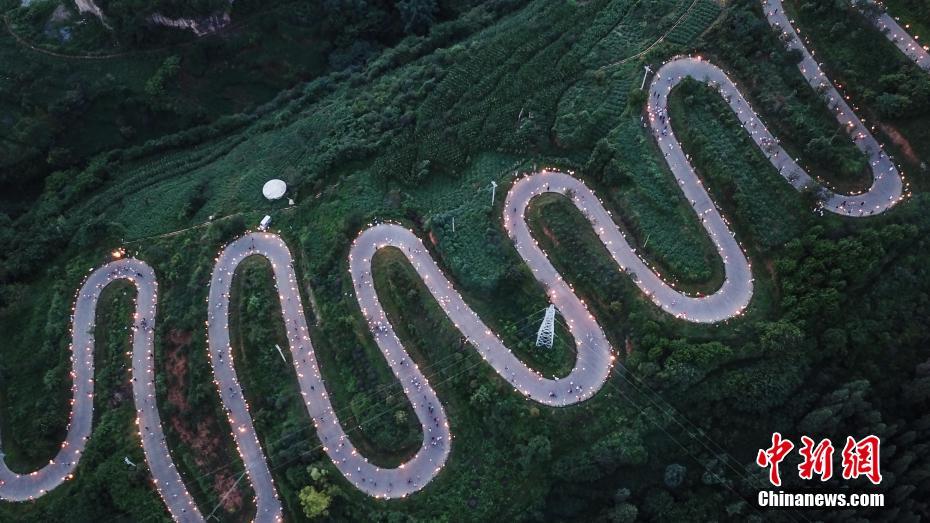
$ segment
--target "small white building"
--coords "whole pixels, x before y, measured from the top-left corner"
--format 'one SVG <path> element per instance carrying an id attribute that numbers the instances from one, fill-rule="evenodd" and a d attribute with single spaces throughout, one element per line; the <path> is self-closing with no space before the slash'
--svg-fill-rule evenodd
<path id="1" fill-rule="evenodd" d="M 260 231 L 265 231 L 271 223 L 272 219 L 270 215 L 266 215 L 261 221 L 258 227 Z"/>
<path id="2" fill-rule="evenodd" d="M 279 199 L 286 193 L 287 187 L 285 181 L 278 179 L 272 179 L 265 183 L 262 190 L 263 196 L 270 201 L 274 201 Z"/>

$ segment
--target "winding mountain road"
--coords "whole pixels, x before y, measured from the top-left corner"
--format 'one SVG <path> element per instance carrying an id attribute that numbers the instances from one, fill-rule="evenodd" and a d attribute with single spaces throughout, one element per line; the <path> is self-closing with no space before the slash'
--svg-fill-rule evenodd
<path id="1" fill-rule="evenodd" d="M 862 13 L 871 19 L 873 23 L 886 37 L 891 42 L 907 57 L 913 61 L 923 70 L 930 72 L 930 54 L 925 46 L 921 46 L 914 37 L 906 30 L 887 12 L 883 11 L 875 17 L 866 13 Z"/>
<path id="2" fill-rule="evenodd" d="M 834 192 L 812 178 L 784 149 L 760 119 L 732 80 L 718 67 L 698 57 L 677 58 L 666 63 L 657 72 L 651 84 L 647 109 L 650 125 L 668 164 L 686 196 L 700 213 L 710 204 L 698 190 L 700 182 L 674 133 L 667 109 L 669 93 L 685 78 L 690 78 L 714 87 L 728 104 L 754 142 L 783 177 L 798 190 L 811 189 L 819 193 L 822 206 L 829 211 L 848 216 L 867 216 L 883 212 L 898 203 L 904 196 L 904 182 L 894 163 L 822 71 L 789 22 L 779 0 L 765 0 L 762 4 L 769 23 L 782 34 L 782 39 L 788 47 L 801 53 L 802 58 L 798 65 L 799 70 L 812 88 L 822 95 L 838 122 L 844 127 L 858 149 L 866 155 L 872 172 L 872 184 L 868 190 L 859 194 L 849 195 Z"/>
<path id="3" fill-rule="evenodd" d="M 157 489 L 173 518 L 178 521 L 199 521 L 203 519 L 184 485 L 168 451 L 156 402 L 153 348 L 157 295 L 157 284 L 154 272 L 146 263 L 133 259 L 126 259 L 112 262 L 92 272 L 82 285 L 76 297 L 72 318 L 72 334 L 71 353 L 73 382 L 70 419 L 65 439 L 58 454 L 42 469 L 26 474 L 16 474 L 0 459 L 0 499 L 11 501 L 27 501 L 41 496 L 71 478 L 90 435 L 93 417 L 95 312 L 100 294 L 108 285 L 118 280 L 126 280 L 135 285 L 137 291 L 136 304 L 132 327 L 132 386 L 137 414 L 137 422 L 146 459 Z"/>
<path id="4" fill-rule="evenodd" d="M 371 496 L 386 498 L 404 497 L 423 488 L 437 475 L 450 454 L 452 436 L 443 406 L 415 362 L 410 359 L 378 299 L 371 272 L 373 256 L 381 249 L 397 249 L 407 257 L 434 298 L 459 331 L 492 368 L 528 399 L 556 408 L 590 399 L 605 383 L 614 365 L 614 352 L 595 318 L 559 274 L 535 241 L 524 217 L 529 203 L 546 192 L 565 196 L 582 212 L 615 262 L 660 309 L 689 322 L 714 323 L 739 315 L 748 305 L 754 289 L 750 264 L 728 225 L 700 181 L 673 132 L 667 111 L 668 95 L 676 84 L 689 77 L 716 87 L 755 142 L 782 176 L 797 189 L 820 187 L 824 208 L 854 218 L 883 212 L 902 199 L 904 183 L 890 159 L 823 74 L 786 19 L 779 0 L 765 0 L 763 4 L 770 23 L 783 33 L 786 44 L 802 52 L 801 72 L 813 88 L 820 91 L 857 146 L 868 156 L 874 176 L 870 189 L 858 195 L 842 195 L 822 188 L 783 150 L 723 70 L 698 58 L 678 58 L 663 65 L 650 85 L 647 109 L 651 129 L 677 182 L 724 263 L 725 277 L 720 289 L 706 296 L 687 295 L 666 283 L 636 252 L 597 197 L 582 181 L 562 172 L 542 171 L 514 181 L 503 207 L 503 224 L 516 249 L 566 321 L 577 346 L 577 359 L 568 377 L 548 380 L 518 359 L 465 302 L 414 232 L 395 224 L 377 224 L 363 231 L 351 246 L 349 268 L 358 304 L 377 344 L 410 401 L 424 432 L 421 447 L 410 460 L 396 468 L 377 467 L 357 452 L 335 414 L 314 353 L 291 254 L 281 238 L 271 233 L 250 233 L 228 244 L 216 260 L 210 284 L 207 327 L 211 367 L 239 452 L 256 495 L 256 521 L 282 521 L 282 507 L 235 370 L 229 332 L 230 290 L 237 266 L 249 256 L 262 256 L 271 263 L 293 362 L 302 396 L 324 449 L 348 481 Z M 155 401 L 153 343 L 158 283 L 151 268 L 140 260 L 117 260 L 91 273 L 77 294 L 72 322 L 73 395 L 71 420 L 60 452 L 42 469 L 25 475 L 16 474 L 0 461 L 0 498 L 10 501 L 30 500 L 43 495 L 71 477 L 90 434 L 93 415 L 94 332 L 96 303 L 104 287 L 119 279 L 129 280 L 138 289 L 133 323 L 132 382 L 142 445 L 157 489 L 175 521 L 203 521 L 170 458 Z"/>
<path id="5" fill-rule="evenodd" d="M 605 334 L 583 303 L 557 272 L 532 236 L 523 214 L 531 200 L 545 192 L 567 195 L 584 214 L 622 270 L 638 274 L 637 284 L 661 308 L 684 319 L 699 322 L 715 322 L 735 316 L 747 306 L 752 293 L 752 279 L 748 261 L 719 214 L 712 206 L 703 214 L 705 227 L 714 239 L 726 267 L 726 280 L 719 291 L 707 297 L 691 297 L 674 290 L 649 268 L 629 244 L 596 197 L 580 180 L 560 172 L 544 171 L 516 181 L 506 200 L 504 225 L 520 253 L 566 321 L 578 348 L 573 371 L 561 379 L 547 379 L 518 359 L 466 303 L 414 233 L 398 224 L 377 224 L 363 231 L 351 246 L 349 267 L 358 303 L 379 348 L 402 386 L 423 428 L 423 441 L 415 456 L 398 468 L 378 468 L 357 452 L 335 414 L 314 353 L 290 252 L 280 237 L 267 233 L 250 233 L 228 245 L 217 259 L 210 288 L 209 347 L 214 373 L 243 461 L 257 495 L 260 520 L 281 519 L 281 507 L 235 371 L 228 324 L 230 290 L 237 265 L 250 256 L 262 256 L 271 262 L 292 357 L 302 395 L 325 451 L 348 480 L 368 495 L 384 498 L 403 497 L 420 489 L 438 473 L 448 456 L 452 437 L 441 402 L 403 346 L 378 299 L 371 272 L 372 259 L 379 250 L 394 247 L 406 256 L 446 315 L 486 362 L 515 388 L 530 399 L 549 406 L 565 406 L 589 399 L 602 387 L 612 369 L 615 356 Z"/>

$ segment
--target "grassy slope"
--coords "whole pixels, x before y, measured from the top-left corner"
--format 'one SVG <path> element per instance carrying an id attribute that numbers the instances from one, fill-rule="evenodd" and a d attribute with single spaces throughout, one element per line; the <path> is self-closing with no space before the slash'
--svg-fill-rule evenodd
<path id="1" fill-rule="evenodd" d="M 13 19 L 9 28 L 23 41 L 19 41 L 4 27 L 0 27 L 0 63 L 4 64 L 0 93 L 0 170 L 11 169 L 2 179 L 13 179 L 9 189 L 19 194 L 27 171 L 48 171 L 83 164 L 85 159 L 106 150 L 137 145 L 166 134 L 214 121 L 223 115 L 244 111 L 271 100 L 280 90 L 323 74 L 328 68 L 326 57 L 331 47 L 320 42 L 318 7 L 289 2 L 236 18 L 239 22 L 223 34 L 194 40 L 187 32 L 178 31 L 168 42 L 146 49 L 127 50 L 126 45 L 110 49 L 100 48 L 97 43 L 76 38 L 67 46 L 55 45 L 40 33 L 31 34 L 32 24 L 16 23 L 16 9 L 3 14 Z M 168 57 L 180 58 L 180 72 L 166 81 L 163 95 L 155 96 L 146 92 L 148 82 Z M 41 153 L 48 147 L 65 148 L 66 159 L 45 167 L 46 155 Z M 24 211 L 30 198 L 0 202 L 0 210 L 13 214 Z M 94 31 L 100 25 L 92 20 L 86 24 L 75 24 L 76 18 L 68 23 L 79 30 Z M 90 49 L 114 56 L 102 59 L 80 58 Z M 45 49 L 49 52 L 79 56 L 67 59 L 26 48 L 26 44 Z M 80 121 L 82 125 L 68 125 L 72 121 Z"/>
<path id="2" fill-rule="evenodd" d="M 74 521 L 91 520 L 105 513 L 113 521 L 169 521 L 168 514 L 151 484 L 139 438 L 129 378 L 129 352 L 131 348 L 128 328 L 134 305 L 134 290 L 129 284 L 115 283 L 102 292 L 97 316 L 95 362 L 96 369 L 94 426 L 91 436 L 73 480 L 52 492 L 39 503 L 0 505 L 0 519 L 40 521 L 58 519 L 64 514 Z M 5 438 L 4 445 L 8 464 L 18 471 L 26 472 L 42 465 L 23 455 L 23 451 L 32 453 L 37 450 L 30 445 L 12 444 L 11 438 Z M 17 360 L 36 360 L 34 348 L 19 347 L 29 352 L 32 358 L 21 357 Z M 122 462 L 125 456 L 140 466 L 134 469 Z M 44 414 L 42 405 L 37 405 L 33 415 L 40 416 Z M 36 387 L 23 385 L 17 390 L 34 391 Z M 5 332 L 16 332 L 11 328 L 5 324 Z M 58 445 L 64 436 L 63 432 L 58 439 Z M 15 344 L 5 348 L 13 351 Z"/>
<path id="3" fill-rule="evenodd" d="M 926 74 L 896 49 L 896 47 L 875 29 L 867 19 L 851 9 L 836 8 L 815 10 L 801 8 L 801 3 L 793 0 L 786 4 L 796 15 L 798 22 L 806 28 L 806 34 L 823 65 L 826 74 L 837 84 L 844 86 L 844 93 L 848 95 L 862 118 L 870 122 L 879 122 L 900 133 L 916 154 L 916 160 L 901 152 L 895 141 L 885 132 L 880 130 L 878 135 L 883 145 L 904 168 L 905 173 L 918 175 L 910 180 L 921 188 L 927 185 L 926 166 L 921 166 L 922 160 L 930 156 L 930 132 L 925 124 L 927 109 L 898 118 L 882 118 L 868 102 L 878 93 L 888 91 L 881 86 L 881 76 L 908 72 L 918 76 Z"/>
<path id="4" fill-rule="evenodd" d="M 337 167 L 341 188 L 324 192 L 319 201 L 312 200 L 316 189 L 326 187 L 313 179 L 321 159 L 313 155 L 312 150 L 333 148 L 335 129 L 359 132 L 367 115 L 383 108 L 383 99 L 396 100 L 401 93 L 399 83 L 426 66 L 416 64 L 374 78 L 374 84 L 358 88 L 338 84 L 334 93 L 314 95 L 311 83 L 309 100 L 286 104 L 277 119 L 282 123 L 266 123 L 244 133 L 168 157 L 119 175 L 101 195 L 77 211 L 88 216 L 103 211 L 126 225 L 129 238 L 143 236 L 202 221 L 209 215 L 250 209 L 249 222 L 271 209 L 253 196 L 266 177 L 290 173 L 298 188 L 298 200 L 306 203 L 294 211 L 276 214 L 276 223 L 292 245 L 301 245 L 311 277 L 318 280 L 335 253 L 345 253 L 344 221 L 365 208 L 363 216 L 427 219 L 440 211 L 456 212 L 458 233 L 455 238 L 440 225 L 435 226 L 441 253 L 455 278 L 480 299 L 504 277 L 504 268 L 513 263 L 513 249 L 502 237 L 494 214 L 485 205 L 487 194 L 478 192 L 491 175 L 503 180 L 520 162 L 510 155 L 483 155 L 467 162 L 468 168 L 454 185 L 442 179 L 415 187 L 392 188 L 367 169 L 351 174 Z M 521 26 L 547 10 L 567 10 L 537 4 L 529 10 L 488 29 L 471 46 L 490 39 L 489 49 L 511 45 L 497 40 L 510 39 Z M 339 405 L 340 386 L 351 382 L 352 366 L 331 355 L 346 351 L 318 343 L 329 382 L 334 383 L 337 408 L 348 405 L 348 400 Z M 334 323 L 339 315 L 357 314 L 338 297 L 344 284 L 313 286 L 322 306 L 324 323 Z M 586 43 L 592 45 L 620 22 L 652 18 L 654 11 L 627 12 L 628 5 L 619 1 L 610 14 L 618 18 L 602 20 Z M 649 28 L 636 23 L 636 30 L 644 32 L 637 40 L 603 51 L 605 58 L 621 53 L 632 54 L 654 40 L 663 26 Z M 179 218 L 180 211 L 201 179 L 206 181 L 207 202 L 190 218 Z M 556 61 L 563 48 L 547 54 L 548 40 L 542 36 L 523 45 L 541 64 Z M 624 92 L 635 76 L 624 69 L 609 76 L 616 92 Z M 557 117 L 559 93 L 548 93 L 549 119 Z M 515 309 L 514 317 L 519 320 L 542 305 L 534 303 Z M 443 63 L 453 64 L 465 49 L 454 49 L 444 53 Z M 201 234 L 196 231 L 160 243 L 165 245 L 189 242 L 189 236 Z M 495 306 L 489 320 L 493 326 L 508 321 L 495 312 L 503 308 Z M 454 68 L 459 76 L 479 65 L 476 60 Z M 582 17 L 596 16 L 597 7 L 575 8 Z M 152 246 L 140 242 L 145 259 L 153 259 Z M 447 88 L 466 89 L 468 84 L 446 81 Z M 198 299 L 184 299 L 193 308 L 203 307 Z M 608 115 L 623 110 L 622 102 L 609 108 Z M 348 339 L 366 336 L 353 327 Z M 662 21 L 666 28 L 674 17 L 668 14 Z M 151 211 L 141 216 L 135 211 L 143 206 Z M 488 233 L 496 248 L 488 251 Z M 192 310 L 186 314 L 195 318 L 202 313 Z M 158 274 L 174 270 L 163 265 Z M 171 276 L 162 285 L 172 287 Z M 452 393 L 439 387 L 445 398 Z M 162 297 L 170 300 L 170 289 Z M 529 69 L 524 75 L 535 76 Z"/>
<path id="5" fill-rule="evenodd" d="M 307 154 L 298 152 L 307 148 L 307 144 L 297 148 L 298 140 L 290 140 L 289 136 L 309 138 L 319 137 L 338 123 L 328 118 L 314 118 L 310 120 L 296 118 L 292 124 L 258 133 L 241 144 L 236 144 L 239 140 L 222 140 L 216 145 L 210 145 L 205 149 L 219 149 L 230 154 L 206 154 L 211 161 L 183 178 L 188 187 L 192 185 L 191 178 L 207 179 L 211 182 L 207 191 L 208 201 L 198 213 L 197 218 L 226 209 L 242 208 L 244 202 L 250 207 L 258 207 L 257 212 L 265 212 L 253 197 L 260 182 L 272 173 L 286 171 L 287 166 L 294 169 Z M 318 257 L 313 253 L 331 249 L 330 245 L 343 241 L 335 231 L 322 229 L 337 221 L 331 218 L 346 213 L 343 209 L 368 207 L 370 215 L 400 215 L 394 201 L 398 196 L 392 193 L 385 194 L 371 173 L 361 172 L 343 179 L 344 188 L 325 195 L 322 202 L 311 209 L 300 208 L 295 212 L 278 217 L 278 225 L 286 231 L 292 227 L 291 220 L 302 224 L 301 238 L 308 238 L 303 243 L 306 249 L 310 272 L 314 272 L 315 260 L 328 257 Z M 497 227 L 491 213 L 481 207 L 486 195 L 476 192 L 477 188 L 484 185 L 489 173 L 499 176 L 507 174 L 507 169 L 514 167 L 513 161 L 505 157 L 496 160 L 489 158 L 470 165 L 472 174 L 465 173 L 459 184 L 461 189 L 450 191 L 447 183 L 432 183 L 418 189 L 401 188 L 399 198 L 415 206 L 414 215 L 429 216 L 439 210 L 449 210 L 449 202 L 458 202 L 456 215 L 458 230 L 493 230 Z M 148 234 L 181 225 L 175 221 L 175 205 L 182 205 L 185 197 L 177 197 L 178 192 L 185 193 L 170 180 L 177 178 L 182 169 L 171 172 L 171 176 L 152 176 L 151 172 L 143 171 L 138 175 L 129 174 L 120 177 L 139 177 L 146 186 L 136 186 L 123 205 L 108 206 L 112 209 L 127 209 L 123 220 L 129 227 L 130 236 Z M 458 234 L 461 238 L 443 238 L 450 234 L 442 228 L 436 228 L 441 254 L 448 259 L 453 276 L 460 280 L 475 282 L 477 298 L 483 296 L 481 280 L 498 281 L 502 275 L 496 266 L 508 264 L 483 260 L 487 255 L 487 248 L 473 249 L 476 241 L 486 246 L 486 234 Z M 605 56 L 616 56 L 606 50 L 630 53 L 637 48 L 631 45 L 629 50 L 609 41 L 621 31 L 609 32 L 610 26 L 602 21 L 601 32 L 587 39 Z M 341 100 L 347 98 L 347 93 L 337 91 L 338 97 L 330 96 L 311 107 L 315 113 L 340 114 L 344 109 Z M 635 26 L 642 32 L 644 26 L 630 23 L 638 16 L 652 15 L 651 11 L 647 13 L 626 10 L 629 6 L 619 3 L 620 24 Z M 622 93 L 635 78 L 636 74 L 624 73 L 622 68 L 610 77 L 619 87 L 614 91 Z M 157 201 L 162 203 L 143 219 L 133 216 L 133 210 L 144 204 L 147 199 L 150 204 Z M 514 28 L 505 26 L 519 26 L 525 18 L 515 17 L 502 27 L 485 32 L 506 36 Z M 387 90 L 390 95 L 390 75 L 367 91 Z M 260 170 L 245 167 L 258 152 L 261 152 L 262 162 Z M 214 173 L 233 170 L 226 166 L 238 163 L 237 176 L 219 176 Z M 462 259 L 469 260 L 463 252 L 477 252 L 475 263 L 463 263 Z M 579 94 L 568 94 L 569 98 L 588 94 L 583 85 L 573 89 Z M 652 41 L 656 35 L 647 32 L 640 38 L 644 43 Z M 499 259 L 510 246 L 506 246 L 495 250 Z M 623 108 L 622 103 L 609 109 L 615 113 Z M 317 220 L 313 216 L 330 216 L 329 220 Z M 321 289 L 324 303 L 327 301 L 325 289 Z M 490 315 L 492 324 L 501 321 Z M 223 143 L 234 144 L 230 151 Z M 184 153 L 181 158 L 192 157 L 191 153 Z M 311 195 L 302 192 L 301 196 L 309 199 Z M 346 383 L 346 380 L 330 380 L 331 382 Z M 167 217 L 159 221 L 158 212 Z M 164 159 L 155 165 L 166 165 Z M 666 16 L 666 24 L 674 17 Z M 138 193 L 140 200 L 132 201 Z M 463 68 L 472 69 L 472 65 L 468 64 Z M 108 199 L 105 193 L 100 201 Z M 546 47 L 542 38 L 539 43 Z M 299 154 L 288 153 L 291 149 Z M 147 186 L 154 182 L 156 187 Z M 352 195 L 348 199 L 342 195 Z M 195 150 L 194 155 L 201 154 Z"/>
<path id="6" fill-rule="evenodd" d="M 930 9 L 923 7 L 923 13 L 916 12 L 912 9 L 912 5 L 919 5 L 916 0 L 884 0 L 882 3 L 887 7 L 889 14 L 897 18 L 902 25 L 908 24 L 907 30 L 911 35 L 919 37 L 919 40 L 924 46 L 930 36 L 930 21 L 927 17 L 930 13 Z"/>
<path id="7" fill-rule="evenodd" d="M 597 137 L 620 141 L 618 161 L 634 181 L 605 189 L 636 240 L 649 239 L 649 255 L 667 267 L 713 279 L 713 257 L 667 176 L 649 152 L 650 142 L 634 115 L 623 116 L 626 94 L 640 79 L 639 63 L 596 69 L 649 47 L 691 2 L 667 0 L 657 6 L 621 1 L 574 5 L 537 2 L 462 41 L 397 68 L 413 51 L 390 53 L 364 73 L 313 82 L 248 128 L 204 145 L 122 166 L 93 199 L 73 210 L 76 219 L 102 214 L 125 225 L 128 239 L 141 238 L 200 223 L 211 215 L 243 214 L 239 227 L 272 211 L 277 228 L 299 256 L 300 282 L 313 288 L 321 324 L 313 338 L 337 409 L 350 411 L 359 388 L 392 387 L 389 372 L 361 325 L 359 313 L 344 293 L 351 289 L 344 262 L 350 240 L 371 218 L 401 220 L 437 238 L 436 255 L 494 328 L 519 320 L 540 307 L 531 288 L 504 308 L 498 293 L 519 266 L 482 189 L 492 178 L 505 182 L 513 170 L 543 163 L 574 168 L 585 161 Z M 582 447 L 600 434 L 559 428 L 582 426 L 594 416 L 624 425 L 633 415 L 611 388 L 586 405 L 568 409 L 540 409 L 524 402 L 467 350 L 455 359 L 463 374 L 448 373 L 434 383 L 448 410 L 456 439 L 450 464 L 426 493 L 385 508 L 344 485 L 337 514 L 361 517 L 369 510 L 411 510 L 426 518 L 461 510 L 461 519 L 509 518 L 538 509 L 535 496 L 547 487 L 538 469 L 525 469 L 500 449 L 521 449 L 535 433 L 550 438 L 553 455 Z M 661 326 L 668 336 L 686 336 L 694 340 L 738 339 L 743 319 L 721 328 L 683 324 L 656 313 L 624 278 L 609 269 L 585 227 L 575 246 L 570 237 L 571 211 L 561 210 L 533 225 L 561 228 L 556 237 L 574 248 L 562 250 L 552 244 L 553 258 L 569 278 L 613 273 L 603 289 L 581 288 L 618 347 L 642 334 L 644 318 Z M 212 232 L 222 224 L 153 242 L 138 242 L 142 258 L 154 262 L 165 290 L 162 324 L 195 330 L 202 323 L 205 286 L 212 257 L 225 236 Z M 454 351 L 456 336 L 421 295 L 387 291 L 388 306 L 412 316 L 408 332 L 435 329 L 436 347 L 421 347 L 423 339 L 403 339 L 428 365 Z M 739 173 L 757 168 L 758 160 L 738 161 L 746 142 L 726 118 L 688 124 L 727 138 L 721 146 L 734 162 L 708 168 L 722 170 L 719 186 L 733 185 L 736 194 L 778 184 L 778 180 L 755 181 Z M 298 207 L 288 210 L 260 200 L 260 184 L 270 176 L 283 176 L 295 187 Z M 764 231 L 749 201 L 721 197 L 727 216 L 756 240 Z M 710 3 L 702 1 L 700 22 L 688 23 L 654 54 L 660 58 L 684 48 L 712 20 Z M 215 412 L 215 399 L 204 354 L 192 360 L 193 380 L 207 380 L 198 402 Z M 282 363 L 274 357 L 257 357 L 256 372 L 245 385 L 258 392 Z M 414 164 L 430 159 L 430 176 L 405 185 L 392 165 Z M 771 278 L 757 275 L 760 307 L 752 308 L 753 318 L 770 315 Z M 274 440 L 280 412 L 258 413 L 265 441 Z M 404 264 L 388 260 L 381 286 L 404 280 Z M 384 393 L 358 413 L 398 410 Z M 43 331 L 37 328 L 18 333 L 19 347 L 35 346 Z M 25 288 L 30 295 L 50 296 L 51 282 L 39 279 Z M 537 31 L 540 21 L 557 21 L 572 31 Z M 301 467 L 321 457 L 310 453 L 288 482 L 307 481 Z M 24 383 L 41 375 L 43 370 L 24 366 L 18 376 Z M 784 205 L 784 215 L 797 216 L 805 212 L 779 198 L 772 205 Z M 489 406 L 477 392 L 485 386 L 501 402 Z M 292 383 L 282 380 L 285 403 L 294 406 Z M 414 117 L 413 129 L 397 125 L 396 120 L 407 113 Z M 7 312 L 3 332 L 15 332 L 16 317 Z M 193 213 L 183 211 L 197 195 L 206 199 Z M 282 490 L 291 514 L 296 508 L 292 491 Z M 721 114 L 713 102 L 700 115 Z M 201 332 L 192 354 L 205 351 Z M 457 233 L 452 236 L 449 218 L 456 216 Z M 363 346 L 362 358 L 348 348 Z M 581 251 L 586 264 L 573 263 Z M 554 134 L 561 146 L 547 142 Z"/>
<path id="8" fill-rule="evenodd" d="M 290 353 L 269 264 L 262 258 L 250 258 L 238 267 L 230 299 L 232 304 L 230 318 L 231 339 L 235 364 L 245 396 L 253 413 L 257 413 L 254 422 L 267 455 L 280 495 L 290 503 L 296 495 L 291 480 L 283 474 L 287 466 L 308 461 L 314 453 L 319 454 L 318 442 L 313 434 L 313 424 L 306 412 L 292 367 L 282 361 L 273 344 L 279 345 L 290 362 Z"/>

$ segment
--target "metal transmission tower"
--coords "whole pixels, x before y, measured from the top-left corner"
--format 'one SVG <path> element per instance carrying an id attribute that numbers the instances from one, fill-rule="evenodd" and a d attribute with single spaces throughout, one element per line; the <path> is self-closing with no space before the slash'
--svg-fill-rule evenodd
<path id="1" fill-rule="evenodd" d="M 537 333 L 536 346 L 539 347 L 544 346 L 547 348 L 552 348 L 554 340 L 554 323 L 556 310 L 554 305 L 550 305 L 546 310 L 542 323 Z"/>
<path id="2" fill-rule="evenodd" d="M 643 90 L 645 85 L 646 79 L 649 73 L 654 71 L 650 68 L 650 66 L 645 64 L 644 69 L 645 70 L 641 88 L 641 90 Z"/>

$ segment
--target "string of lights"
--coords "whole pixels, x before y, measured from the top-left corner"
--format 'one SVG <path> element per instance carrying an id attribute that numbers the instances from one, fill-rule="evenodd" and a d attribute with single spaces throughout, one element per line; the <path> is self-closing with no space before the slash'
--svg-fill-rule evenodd
<path id="1" fill-rule="evenodd" d="M 864 15 L 869 17 L 882 34 L 906 56 L 924 70 L 930 72 L 930 45 L 923 45 L 919 43 L 920 35 L 910 33 L 911 26 L 907 24 L 902 27 L 896 18 L 890 15 L 882 2 L 875 1 L 873 5 L 879 12 L 873 12 L 863 7 L 870 5 L 865 3 L 853 3 L 859 6 Z"/>
<path id="2" fill-rule="evenodd" d="M 324 450 L 350 483 L 377 498 L 402 498 L 425 487 L 442 468 L 450 453 L 452 436 L 444 409 L 423 371 L 409 357 L 379 301 L 371 273 L 372 258 L 380 249 L 395 248 L 406 256 L 444 312 L 484 361 L 529 400 L 557 408 L 587 400 L 605 385 L 615 362 L 615 352 L 587 306 L 557 272 L 531 234 L 524 214 L 531 200 L 547 192 L 565 195 L 583 213 L 618 266 L 663 311 L 690 322 L 719 323 L 742 314 L 752 298 L 753 280 L 749 259 L 694 170 L 674 134 L 667 110 L 668 95 L 685 77 L 716 87 L 757 145 L 783 177 L 797 189 L 817 188 L 822 209 L 855 218 L 884 212 L 907 196 L 908 187 L 903 175 L 835 85 L 830 82 L 787 17 L 779 0 L 762 0 L 766 18 L 781 34 L 786 47 L 801 52 L 800 72 L 822 97 L 860 150 L 868 157 L 873 174 L 872 187 L 858 194 L 838 194 L 812 178 L 781 146 L 723 70 L 697 57 L 677 57 L 662 65 L 649 87 L 648 123 L 682 192 L 712 240 L 724 264 L 725 280 L 713 294 L 693 295 L 677 290 L 630 244 L 595 194 L 573 174 L 544 169 L 514 181 L 503 207 L 503 224 L 517 251 L 543 285 L 576 342 L 576 364 L 567 377 L 548 379 L 519 360 L 469 307 L 414 232 L 393 223 L 372 224 L 353 241 L 348 266 L 359 307 L 376 342 L 408 399 L 424 431 L 421 447 L 411 459 L 395 468 L 378 467 L 359 454 L 349 439 L 343 427 L 329 397 L 312 346 L 290 252 L 282 239 L 271 233 L 248 233 L 227 245 L 216 259 L 207 301 L 209 354 L 214 377 L 245 471 L 254 489 L 257 521 L 282 521 L 281 505 L 242 390 L 237 379 L 229 333 L 229 297 L 235 269 L 246 257 L 262 256 L 270 260 L 287 332 L 289 348 L 302 396 Z M 132 382 L 139 434 L 155 487 L 176 521 L 204 520 L 184 485 L 168 450 L 156 404 L 153 345 L 158 287 L 153 269 L 140 260 L 119 259 L 91 272 L 76 294 L 71 323 L 72 406 L 65 442 L 47 466 L 28 474 L 16 474 L 0 461 L 0 498 L 12 501 L 34 500 L 71 478 L 90 434 L 93 415 L 93 327 L 97 301 L 103 289 L 115 280 L 128 280 L 138 291 L 132 329 Z M 907 41 L 885 20 L 886 35 L 919 65 L 927 50 Z"/>
<path id="3" fill-rule="evenodd" d="M 447 362 L 455 357 L 458 353 L 452 352 L 445 356 L 421 366 L 421 369 L 434 369 L 428 378 L 432 383 L 432 379 L 445 374 L 449 369 L 457 367 L 460 363 L 457 359 L 451 363 L 439 367 L 439 363 Z M 307 425 L 283 433 L 273 440 L 264 442 L 265 448 L 270 448 L 299 434 L 310 431 L 311 426 Z M 376 398 L 386 391 L 395 387 L 402 388 L 402 384 L 392 380 L 366 392 L 358 395 L 369 400 Z M 364 416 L 373 409 L 353 417 L 364 418 L 364 421 L 359 422 L 356 429 L 387 413 L 397 411 L 396 407 L 381 410 L 371 417 Z M 234 466 L 238 461 L 224 464 L 197 477 L 197 480 L 210 476 Z M 351 404 L 335 410 L 338 418 L 343 419 L 352 409 Z M 355 429 L 346 431 L 350 433 Z M 310 450 L 315 450 L 323 446 L 319 447 Z"/>

